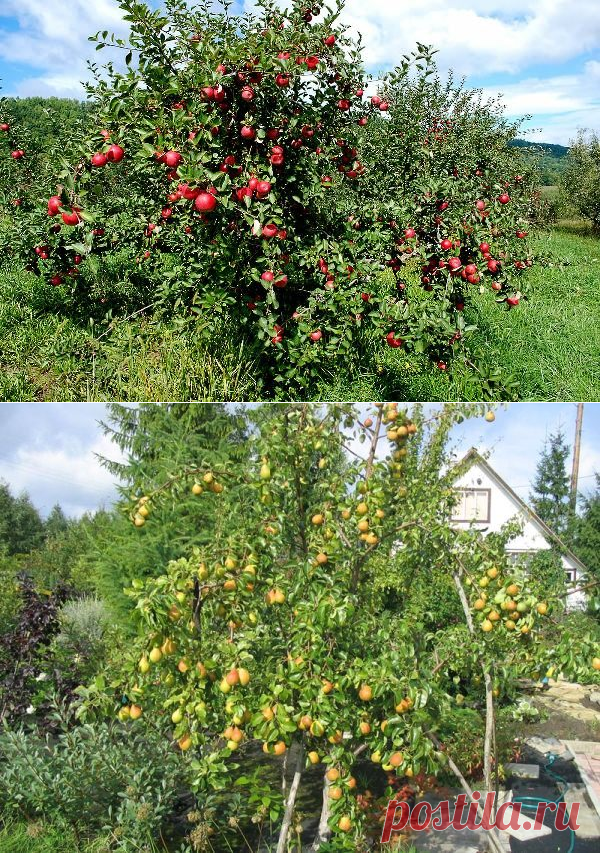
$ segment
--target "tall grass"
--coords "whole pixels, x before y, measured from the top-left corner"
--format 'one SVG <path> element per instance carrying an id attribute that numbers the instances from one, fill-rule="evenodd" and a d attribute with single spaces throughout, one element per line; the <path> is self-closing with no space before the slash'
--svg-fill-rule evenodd
<path id="1" fill-rule="evenodd" d="M 408 355 L 402 350 L 391 350 L 376 340 L 364 340 L 360 358 L 347 365 L 325 365 L 324 380 L 306 395 L 312 400 L 477 400 L 481 399 L 600 400 L 600 241 L 579 221 L 563 221 L 553 230 L 536 237 L 535 250 L 551 259 L 548 265 L 535 266 L 523 281 L 527 296 L 515 310 L 494 304 L 489 293 L 475 295 L 464 319 L 479 328 L 471 339 L 473 349 L 482 355 L 483 376 L 458 360 L 447 373 L 442 373 L 423 356 Z M 0 399 L 78 401 L 117 399 L 126 401 L 163 400 L 235 401 L 264 399 L 260 356 L 228 325 L 210 336 L 197 320 L 140 315 L 130 318 L 118 318 L 102 331 L 60 313 L 60 295 L 26 272 L 0 269 Z M 408 282 L 412 297 L 426 301 L 430 297 L 421 290 L 416 273 Z"/>
<path id="2" fill-rule="evenodd" d="M 80 846 L 76 839 L 68 830 L 36 822 L 27 823 L 23 822 L 10 822 L 4 825 L 0 825 L 0 853 L 108 853 L 109 848 L 103 840 L 97 840 Z"/>

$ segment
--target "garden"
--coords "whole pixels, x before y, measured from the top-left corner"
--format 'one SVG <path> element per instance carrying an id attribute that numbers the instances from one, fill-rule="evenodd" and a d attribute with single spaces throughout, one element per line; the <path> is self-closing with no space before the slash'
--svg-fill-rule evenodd
<path id="1" fill-rule="evenodd" d="M 573 547 L 590 558 L 588 611 L 571 612 L 558 552 L 544 556 L 543 567 L 508 558 L 505 545 L 520 533 L 517 521 L 488 536 L 450 524 L 457 470 L 451 459 L 452 429 L 469 419 L 494 420 L 494 412 L 482 403 L 421 406 L 283 403 L 269 406 L 111 405 L 103 430 L 122 453 L 120 462 L 103 461 L 121 483 L 117 505 L 70 521 L 57 506 L 43 522 L 26 496 L 14 497 L 7 486 L 0 487 L 0 718 L 0 852 L 169 853 L 280 853 L 412 850 L 416 833 L 397 831 L 387 845 L 379 843 L 389 799 L 415 804 L 428 794 L 448 790 L 494 792 L 505 783 L 508 762 L 521 759 L 528 724 L 544 725 L 544 713 L 523 698 L 549 680 L 565 679 L 596 690 L 600 684 L 600 625 L 598 621 L 597 495 L 573 529 Z M 503 849 L 494 831 L 487 846 L 496 853 Z"/>
<path id="2" fill-rule="evenodd" d="M 181 0 L 168 0 L 160 11 L 132 0 L 121 0 L 119 6 L 130 26 L 128 40 L 100 31 L 90 41 L 106 63 L 91 61 L 86 103 L 0 101 L 0 243 L 4 258 L 0 278 L 0 393 L 4 399 L 67 400 L 367 400 L 596 399 L 598 386 L 597 143 L 582 135 L 561 172 L 563 215 L 586 217 L 555 223 L 558 203 L 540 190 L 542 161 L 518 140 L 520 124 L 506 120 L 501 105 L 436 70 L 435 49 L 420 44 L 379 80 L 370 79 L 362 64 L 360 41 L 339 21 L 344 4 L 315 8 L 295 0 L 287 11 L 267 0 L 243 16 L 207 3 L 191 9 Z"/>

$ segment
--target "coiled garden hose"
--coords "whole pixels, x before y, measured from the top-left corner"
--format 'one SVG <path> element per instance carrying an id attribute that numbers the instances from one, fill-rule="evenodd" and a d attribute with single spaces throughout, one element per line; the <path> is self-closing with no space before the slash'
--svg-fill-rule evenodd
<path id="1" fill-rule="evenodd" d="M 555 800 L 551 800 L 530 796 L 517 796 L 513 798 L 513 802 L 520 803 L 522 812 L 530 813 L 534 816 L 537 812 L 538 806 L 543 803 L 554 803 L 558 809 L 559 803 L 564 801 L 564 792 L 569 787 L 569 783 L 561 776 L 551 769 L 557 757 L 554 753 L 549 753 L 547 757 L 547 763 L 544 767 L 544 770 L 549 777 L 555 780 L 560 791 L 559 795 Z M 576 837 L 575 832 L 569 824 L 568 830 L 570 834 L 570 843 L 566 853 L 573 853 L 575 846 Z"/>

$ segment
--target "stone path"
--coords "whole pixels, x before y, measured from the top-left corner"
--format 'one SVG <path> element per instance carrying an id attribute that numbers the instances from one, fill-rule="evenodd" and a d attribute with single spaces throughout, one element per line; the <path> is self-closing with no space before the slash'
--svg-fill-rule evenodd
<path id="1" fill-rule="evenodd" d="M 588 795 L 597 812 L 600 821 L 600 743 L 587 741 L 564 741 L 572 755 L 579 769 L 582 780 L 586 786 Z"/>

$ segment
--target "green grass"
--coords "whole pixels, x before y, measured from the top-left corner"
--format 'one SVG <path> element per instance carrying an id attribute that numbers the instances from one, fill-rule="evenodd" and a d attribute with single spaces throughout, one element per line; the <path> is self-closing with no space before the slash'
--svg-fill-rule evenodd
<path id="1" fill-rule="evenodd" d="M 102 841 L 78 844 L 73 835 L 67 830 L 38 822 L 10 822 L 0 828 L 0 853 L 108 853 L 109 847 Z"/>
<path id="2" fill-rule="evenodd" d="M 528 298 L 514 311 L 498 310 L 486 300 L 479 299 L 472 318 L 479 328 L 473 343 L 497 349 L 501 364 L 518 377 L 520 384 L 520 398 L 526 400 L 600 400 L 600 239 L 589 234 L 581 222 L 561 222 L 561 227 L 548 234 L 538 237 L 536 249 L 543 255 L 550 257 L 550 266 L 535 266 L 523 282 Z"/>
<path id="3" fill-rule="evenodd" d="M 476 295 L 464 318 L 478 327 L 471 339 L 474 350 L 484 355 L 484 377 L 480 377 L 464 364 L 458 363 L 445 375 L 425 359 L 380 346 L 355 373 L 332 370 L 330 378 L 314 391 L 311 398 L 326 400 L 473 400 L 506 396 L 500 385 L 515 383 L 508 396 L 525 400 L 600 400 L 600 242 L 580 221 L 563 221 L 554 230 L 536 237 L 536 252 L 551 259 L 547 265 L 536 266 L 523 280 L 527 297 L 516 310 L 496 305 L 488 294 Z M 50 292 L 35 276 L 13 270 L 0 271 L 0 400 L 256 400 L 261 398 L 260 382 L 256 380 L 258 362 L 243 345 L 235 344 L 234 330 L 224 328 L 218 340 L 208 342 L 194 319 L 181 323 L 143 316 L 119 319 L 101 332 L 60 314 L 60 292 Z M 500 369 L 503 379 L 497 384 L 492 373 Z M 413 282 L 414 294 L 427 298 Z"/>
<path id="4" fill-rule="evenodd" d="M 34 276 L 17 270 L 0 271 L 0 400 L 66 401 L 125 400 L 202 400 L 206 401 L 252 399 L 258 396 L 253 358 L 240 346 L 230 343 L 233 338 L 226 330 L 208 349 L 193 320 L 185 323 L 168 323 L 145 316 L 116 319 L 109 328 L 98 332 L 60 314 L 58 310 L 58 293 L 47 294 L 47 286 Z"/>

